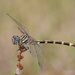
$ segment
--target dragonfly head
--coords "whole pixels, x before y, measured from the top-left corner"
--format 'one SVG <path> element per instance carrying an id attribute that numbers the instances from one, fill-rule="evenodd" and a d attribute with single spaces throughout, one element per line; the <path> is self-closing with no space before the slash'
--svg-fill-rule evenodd
<path id="1" fill-rule="evenodd" d="M 17 44 L 19 40 L 19 37 L 15 35 L 12 37 L 12 41 L 14 45 L 18 45 Z"/>

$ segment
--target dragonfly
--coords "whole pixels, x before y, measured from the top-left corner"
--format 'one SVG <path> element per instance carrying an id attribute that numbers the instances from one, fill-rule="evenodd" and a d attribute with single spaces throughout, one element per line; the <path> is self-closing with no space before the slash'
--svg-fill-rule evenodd
<path id="1" fill-rule="evenodd" d="M 30 36 L 29 31 L 26 29 L 27 28 L 15 20 L 12 16 L 7 13 L 7 14 L 18 26 L 18 28 L 22 34 L 22 36 L 19 36 L 15 35 L 12 37 L 12 41 L 14 45 L 17 45 L 21 48 L 25 49 L 25 51 L 29 50 L 31 54 L 34 58 L 36 57 L 38 61 L 38 63 L 41 69 L 43 69 L 43 53 L 42 48 L 38 45 L 41 44 L 57 44 L 69 46 L 75 47 L 75 44 L 67 42 L 57 41 L 52 41 L 54 40 L 48 41 L 37 41 L 32 37 Z"/>

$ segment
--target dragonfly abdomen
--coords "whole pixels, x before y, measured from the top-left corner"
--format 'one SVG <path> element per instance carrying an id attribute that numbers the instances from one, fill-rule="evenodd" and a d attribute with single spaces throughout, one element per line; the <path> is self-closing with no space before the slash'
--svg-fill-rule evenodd
<path id="1" fill-rule="evenodd" d="M 75 44 L 66 42 L 58 41 L 36 41 L 38 45 L 39 44 L 57 44 L 69 46 L 75 47 Z"/>

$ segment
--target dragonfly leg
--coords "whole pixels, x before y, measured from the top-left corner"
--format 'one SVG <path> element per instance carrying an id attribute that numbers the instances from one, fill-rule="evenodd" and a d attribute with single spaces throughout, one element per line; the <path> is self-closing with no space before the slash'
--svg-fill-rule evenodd
<path id="1" fill-rule="evenodd" d="M 28 50 L 30 48 L 27 46 L 22 46 L 24 45 L 18 47 L 20 48 L 16 51 L 20 51 L 19 50 L 22 52 L 24 52 Z"/>

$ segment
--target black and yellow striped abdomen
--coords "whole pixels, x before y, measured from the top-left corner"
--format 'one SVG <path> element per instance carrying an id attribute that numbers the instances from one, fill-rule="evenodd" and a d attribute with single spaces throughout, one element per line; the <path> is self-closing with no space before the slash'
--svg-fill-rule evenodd
<path id="1" fill-rule="evenodd" d="M 69 46 L 75 47 L 75 44 L 66 42 L 56 41 L 36 41 L 38 45 L 39 44 L 57 44 Z"/>

